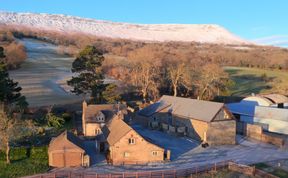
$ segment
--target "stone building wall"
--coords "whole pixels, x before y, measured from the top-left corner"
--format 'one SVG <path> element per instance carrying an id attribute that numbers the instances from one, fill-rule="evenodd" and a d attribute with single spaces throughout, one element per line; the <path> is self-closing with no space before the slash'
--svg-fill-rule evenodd
<path id="1" fill-rule="evenodd" d="M 216 121 L 209 123 L 207 134 L 207 140 L 206 140 L 209 145 L 221 145 L 232 144 L 236 144 L 236 121 L 234 120 L 228 120 L 224 121 Z"/>
<path id="2" fill-rule="evenodd" d="M 138 134 L 133 130 L 130 131 L 130 132 L 126 134 L 123 138 L 114 145 L 110 147 L 110 154 L 109 156 L 112 161 L 113 165 L 122 164 L 144 164 L 152 162 L 160 162 L 164 160 L 164 149 L 150 143 L 144 139 Z M 136 141 L 135 142 L 134 144 L 129 144 L 129 139 L 132 138 Z"/>

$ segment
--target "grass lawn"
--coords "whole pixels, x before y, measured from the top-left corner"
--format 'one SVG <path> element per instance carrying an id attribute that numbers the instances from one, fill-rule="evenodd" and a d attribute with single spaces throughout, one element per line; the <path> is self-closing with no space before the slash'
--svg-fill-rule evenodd
<path id="1" fill-rule="evenodd" d="M 219 178 L 254 178 L 254 176 L 250 176 L 242 174 L 237 172 L 231 171 L 227 169 L 221 169 L 216 172 L 212 174 L 213 173 L 203 173 L 198 175 L 197 177 L 200 178 L 212 178 L 210 177 Z M 195 175 L 191 177 L 195 177 L 194 176 L 196 177 L 197 176 Z"/>
<path id="2" fill-rule="evenodd" d="M 267 172 L 273 175 L 277 176 L 281 178 L 287 178 L 288 176 L 288 172 L 282 169 L 273 167 L 264 163 L 257 163 L 259 164 L 255 164 L 255 166 L 256 168 Z"/>
<path id="3" fill-rule="evenodd" d="M 288 72 L 286 71 L 275 70 L 261 69 L 254 68 L 238 67 L 224 67 L 224 70 L 229 73 L 231 79 L 235 82 L 235 86 L 231 88 L 231 94 L 235 96 L 244 96 L 251 95 L 251 93 L 255 93 L 256 94 L 260 93 L 277 91 L 278 92 L 275 88 L 276 87 L 280 90 L 284 88 L 288 88 Z M 268 81 L 263 80 L 263 75 L 265 75 Z"/>
<path id="4" fill-rule="evenodd" d="M 41 147 L 32 147 L 30 151 L 29 150 L 28 152 L 26 148 L 13 148 L 10 153 L 11 157 L 11 164 L 7 165 L 6 162 L 5 154 L 2 152 L 0 152 L 0 178 L 6 178 L 19 177 L 27 175 L 31 175 L 44 172 L 47 172 L 49 168 L 48 163 L 47 146 L 43 146 Z"/>

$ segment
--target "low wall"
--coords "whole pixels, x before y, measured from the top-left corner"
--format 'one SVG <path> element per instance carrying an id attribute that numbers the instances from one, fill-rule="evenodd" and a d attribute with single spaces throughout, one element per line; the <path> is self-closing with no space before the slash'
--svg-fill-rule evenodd
<path id="1" fill-rule="evenodd" d="M 243 129 L 242 131 L 243 135 L 256 140 L 266 143 L 272 144 L 280 147 L 284 146 L 285 142 L 285 139 L 279 135 L 274 133 L 268 132 L 263 131 L 263 126 L 255 124 L 253 124 L 237 122 L 237 124 L 241 127 L 237 127 L 237 129 Z M 239 132 L 241 132 L 240 130 Z"/>
<path id="2" fill-rule="evenodd" d="M 269 133 L 263 132 L 261 140 L 266 143 L 269 143 L 280 147 L 284 146 L 285 142 L 285 140 L 283 138 L 279 137 L 276 135 Z"/>
<path id="3" fill-rule="evenodd" d="M 264 171 L 257 169 L 253 166 L 244 165 L 235 163 L 233 162 L 229 162 L 228 165 L 228 169 L 232 171 L 234 171 L 250 176 L 252 176 L 264 178 L 280 178 Z"/>
<path id="4" fill-rule="evenodd" d="M 234 171 L 242 173 L 246 175 L 253 176 L 255 171 L 255 167 L 253 167 L 245 165 L 237 164 L 233 162 L 229 162 L 228 167 L 228 169 Z"/>

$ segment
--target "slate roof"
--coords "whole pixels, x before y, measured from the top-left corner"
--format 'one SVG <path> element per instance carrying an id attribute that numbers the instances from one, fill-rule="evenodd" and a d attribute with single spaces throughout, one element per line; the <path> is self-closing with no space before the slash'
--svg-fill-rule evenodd
<path id="1" fill-rule="evenodd" d="M 117 116 L 114 116 L 102 130 L 103 134 L 104 134 L 109 145 L 113 145 L 116 143 L 124 136 L 130 131 L 133 130 L 132 128 L 121 119 Z"/>
<path id="2" fill-rule="evenodd" d="M 118 105 L 116 104 L 99 104 L 97 105 L 88 105 L 85 111 L 86 121 L 86 123 L 96 123 L 97 121 L 95 116 L 97 116 L 101 111 L 105 116 L 105 120 L 107 121 L 113 118 L 114 114 L 116 114 L 118 110 Z M 124 111 L 126 111 L 126 105 L 120 104 L 119 106 L 119 110 Z"/>
<path id="3" fill-rule="evenodd" d="M 269 94 L 265 95 L 261 95 L 261 96 L 266 98 L 270 100 L 275 104 L 284 103 L 288 103 L 288 97 L 284 96 L 285 95 L 275 94 Z"/>
<path id="4" fill-rule="evenodd" d="M 84 151 L 85 151 L 85 149 L 83 141 L 72 133 L 66 130 L 67 131 L 65 131 L 58 136 L 52 140 L 49 146 L 49 150 L 53 150 L 53 142 L 57 140 L 58 143 L 65 143 L 62 141 L 66 140 L 70 141 L 72 143 Z"/>
<path id="5" fill-rule="evenodd" d="M 170 112 L 175 115 L 181 116 L 187 118 L 195 119 L 200 120 L 206 122 L 211 122 L 219 111 L 224 107 L 224 104 L 222 103 L 213 102 L 200 100 L 178 97 L 163 95 L 159 101 L 139 111 L 138 114 L 141 115 L 148 117 L 164 109 L 168 109 L 168 112 Z"/>

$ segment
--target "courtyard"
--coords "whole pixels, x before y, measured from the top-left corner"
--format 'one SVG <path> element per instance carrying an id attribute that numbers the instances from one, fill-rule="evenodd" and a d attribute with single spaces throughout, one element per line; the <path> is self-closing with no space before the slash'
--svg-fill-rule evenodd
<path id="1" fill-rule="evenodd" d="M 256 163 L 288 159 L 288 150 L 286 149 L 276 147 L 276 146 L 252 140 L 249 140 L 237 134 L 237 139 L 238 145 L 211 146 L 203 149 L 198 142 L 186 137 L 178 137 L 156 130 L 147 129 L 137 125 L 131 126 L 146 139 L 171 151 L 171 160 L 160 163 L 152 163 L 145 165 L 126 165 L 116 166 L 108 165 L 103 154 L 93 152 L 93 143 L 89 142 L 89 150 L 88 154 L 92 157 L 92 165 L 88 168 L 71 168 L 55 169 L 51 171 L 61 170 L 82 172 L 82 171 L 94 173 L 105 173 L 145 171 L 153 171 L 169 169 L 176 169 L 195 168 L 216 163 L 223 161 L 232 161 L 243 164 L 254 164 Z"/>

